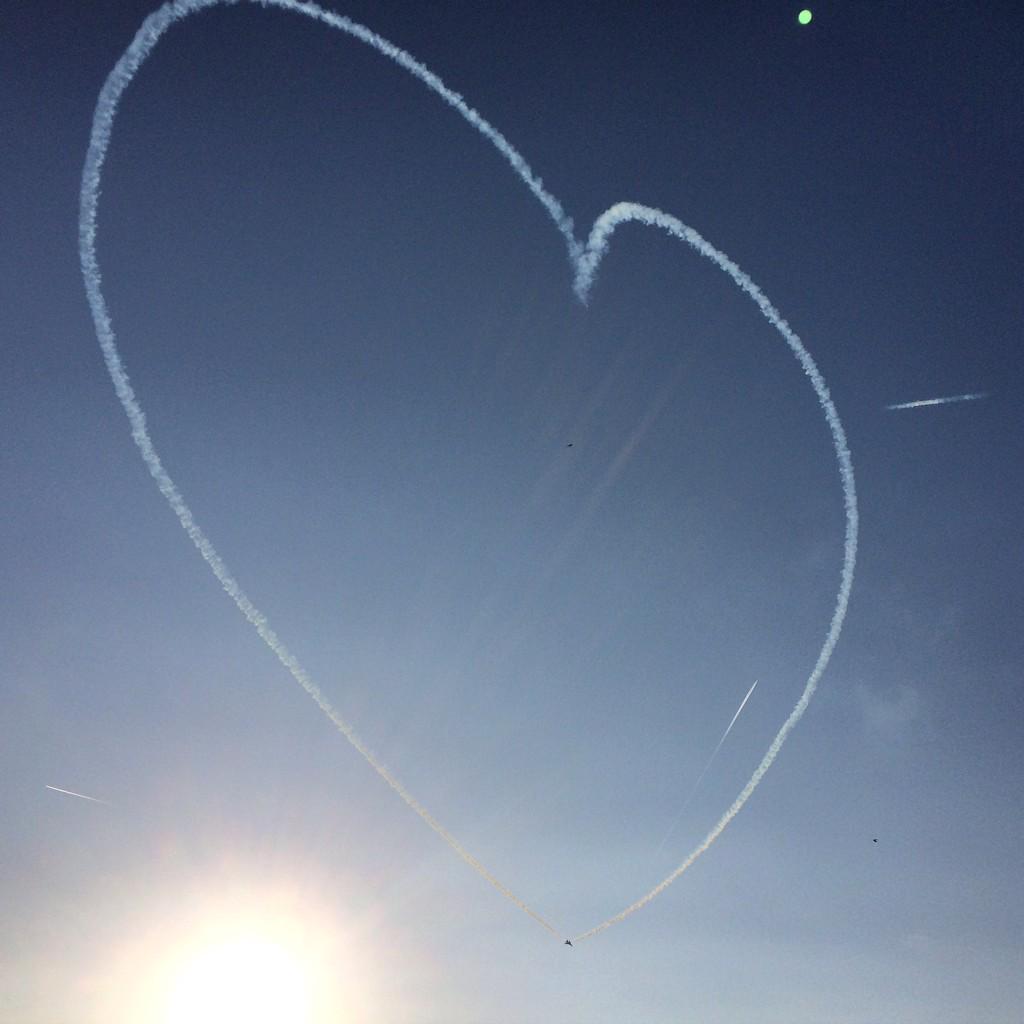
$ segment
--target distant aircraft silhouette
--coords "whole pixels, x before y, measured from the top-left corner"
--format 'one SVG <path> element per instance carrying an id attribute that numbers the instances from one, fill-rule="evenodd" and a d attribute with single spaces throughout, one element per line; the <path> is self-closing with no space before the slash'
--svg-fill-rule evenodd
<path id="1" fill-rule="evenodd" d="M 568 939 L 566 939 L 564 944 L 571 947 L 573 946 L 572 942 Z"/>
<path id="2" fill-rule="evenodd" d="M 568 442 L 570 443 L 567 443 L 566 447 L 570 448 L 574 446 L 572 442 Z"/>

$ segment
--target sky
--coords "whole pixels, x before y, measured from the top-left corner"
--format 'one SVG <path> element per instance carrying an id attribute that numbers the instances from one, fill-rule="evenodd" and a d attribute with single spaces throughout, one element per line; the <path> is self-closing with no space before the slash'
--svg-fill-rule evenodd
<path id="1" fill-rule="evenodd" d="M 153 4 L 16 4 L 0 18 L 3 227 L 0 251 L 0 472 L 4 481 L 0 607 L 0 1019 L 32 1024 L 173 1024 L 170 993 L 202 951 L 251 935 L 289 949 L 317 992 L 305 1024 L 677 1024 L 934 1024 L 1020 1020 L 1024 907 L 1019 881 L 1024 775 L 1021 509 L 1024 505 L 1022 387 L 1022 15 L 1014 4 L 828 3 L 801 27 L 796 4 L 462 3 L 328 5 L 413 54 L 510 142 L 586 238 L 595 219 L 618 201 L 647 204 L 690 226 L 750 275 L 806 346 L 827 384 L 850 445 L 861 528 L 848 614 L 816 693 L 757 790 L 711 847 L 658 898 L 606 931 L 564 947 L 650 891 L 700 844 L 745 785 L 804 691 L 833 618 L 844 558 L 844 496 L 832 437 L 811 383 L 781 336 L 723 271 L 657 228 L 618 226 L 585 305 L 573 293 L 574 268 L 553 218 L 490 142 L 413 76 L 358 40 L 291 13 L 246 3 L 196 13 L 169 29 L 122 98 L 103 172 L 95 247 L 117 343 L 160 459 L 234 577 L 364 745 L 474 858 L 554 928 L 551 934 L 473 871 L 394 794 L 273 656 L 205 565 L 143 464 L 103 362 L 78 261 L 78 194 L 97 94 Z M 759 682 L 707 772 L 708 760 L 755 679 Z M 248 959 L 240 986 L 255 992 L 260 960 Z M 891 409 L 895 405 L 964 394 L 974 400 Z"/>

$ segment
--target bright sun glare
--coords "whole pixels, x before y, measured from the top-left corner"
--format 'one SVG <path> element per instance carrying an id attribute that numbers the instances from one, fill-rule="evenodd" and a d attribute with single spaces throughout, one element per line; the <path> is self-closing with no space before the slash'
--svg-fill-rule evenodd
<path id="1" fill-rule="evenodd" d="M 246 936 L 221 942 L 199 950 L 183 963 L 172 983 L 164 1024 L 308 1024 L 311 1020 L 311 984 L 298 957 L 284 946 L 259 936 Z"/>
<path id="2" fill-rule="evenodd" d="M 332 1024 L 351 1019 L 379 1001 L 375 968 L 366 958 L 369 945 L 359 933 L 362 926 L 342 915 L 343 900 L 332 902 L 327 885 L 308 872 L 304 885 L 317 892 L 314 898 L 290 880 L 253 873 L 228 856 L 223 863 L 196 879 L 177 880 L 150 898 L 150 908 L 122 925 L 125 939 L 100 952 L 93 972 L 97 1017 L 106 1024 Z M 288 875 L 304 873 L 294 865 Z M 139 903 L 145 905 L 147 894 L 140 894 Z"/>

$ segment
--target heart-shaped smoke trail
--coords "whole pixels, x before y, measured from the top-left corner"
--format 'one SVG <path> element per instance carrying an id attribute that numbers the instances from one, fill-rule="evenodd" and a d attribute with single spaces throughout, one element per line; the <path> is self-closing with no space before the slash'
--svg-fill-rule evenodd
<path id="1" fill-rule="evenodd" d="M 747 801 L 807 707 L 836 644 L 846 612 L 854 574 L 858 524 L 853 468 L 842 425 L 820 372 L 800 340 L 753 281 L 738 266 L 688 226 L 660 210 L 632 203 L 618 203 L 596 219 L 586 246 L 576 239 L 572 221 L 512 145 L 441 79 L 405 51 L 361 25 L 313 4 L 294 0 L 248 0 L 301 14 L 359 39 L 414 75 L 491 141 L 546 210 L 565 241 L 574 275 L 574 291 L 585 303 L 614 230 L 629 220 L 664 230 L 712 261 L 749 295 L 787 343 L 811 381 L 831 431 L 843 489 L 846 520 L 843 566 L 835 608 L 826 638 L 802 694 L 744 788 L 701 843 L 669 876 L 630 906 L 576 937 L 577 941 L 595 935 L 635 912 L 662 892 L 707 850 Z M 102 171 L 120 98 L 160 38 L 174 23 L 205 8 L 238 3 L 245 0 L 173 0 L 148 16 L 104 83 L 96 105 L 80 191 L 79 252 L 85 288 L 101 349 L 118 397 L 130 422 L 132 436 L 153 478 L 181 524 L 225 590 L 271 651 L 379 776 L 474 870 L 553 935 L 562 935 L 484 867 L 410 793 L 361 740 L 271 628 L 266 618 L 251 602 L 198 524 L 185 500 L 163 466 L 146 427 L 145 417 L 121 360 L 102 289 L 96 249 L 97 214 Z"/>

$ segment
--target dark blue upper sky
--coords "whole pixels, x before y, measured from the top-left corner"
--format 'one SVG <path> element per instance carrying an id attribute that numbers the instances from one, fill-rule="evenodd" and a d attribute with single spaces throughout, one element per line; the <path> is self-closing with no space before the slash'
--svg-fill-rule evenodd
<path id="1" fill-rule="evenodd" d="M 281 916 L 318 935 L 332 981 L 320 1020 L 429 1022 L 999 1022 L 1018 1019 L 1022 754 L 1022 471 L 1022 29 L 1016 4 L 854 3 L 817 6 L 806 28 L 790 4 L 440 3 L 330 6 L 413 53 L 510 140 L 586 235 L 595 217 L 621 199 L 652 205 L 691 225 L 750 274 L 804 341 L 824 374 L 848 435 L 861 503 L 860 551 L 848 618 L 817 696 L 750 803 L 695 867 L 640 913 L 570 952 L 473 874 L 374 776 L 257 639 L 182 533 L 137 454 L 98 350 L 78 264 L 78 191 L 95 99 L 150 5 L 123 3 L 17 5 L 0 22 L 3 215 L 0 405 L 2 612 L 0 1016 L 23 1022 L 159 1021 L 163 973 L 206 922 Z M 125 95 L 104 172 L 97 249 L 118 344 L 162 459 L 228 566 L 338 709 L 412 792 L 519 897 L 574 936 L 628 905 L 682 862 L 738 793 L 803 690 L 831 618 L 843 552 L 842 492 L 830 435 L 811 387 L 781 338 L 726 276 L 669 237 L 632 224 L 618 229 L 587 308 L 576 301 L 564 243 L 545 211 L 490 144 L 411 76 L 359 42 L 292 14 L 247 4 L 199 13 L 170 29 Z M 753 679 L 761 682 L 692 801 L 683 802 Z M 979 392 L 985 399 L 896 412 L 890 403 Z M 50 784 L 110 801 L 96 805 L 44 789 Z"/>

